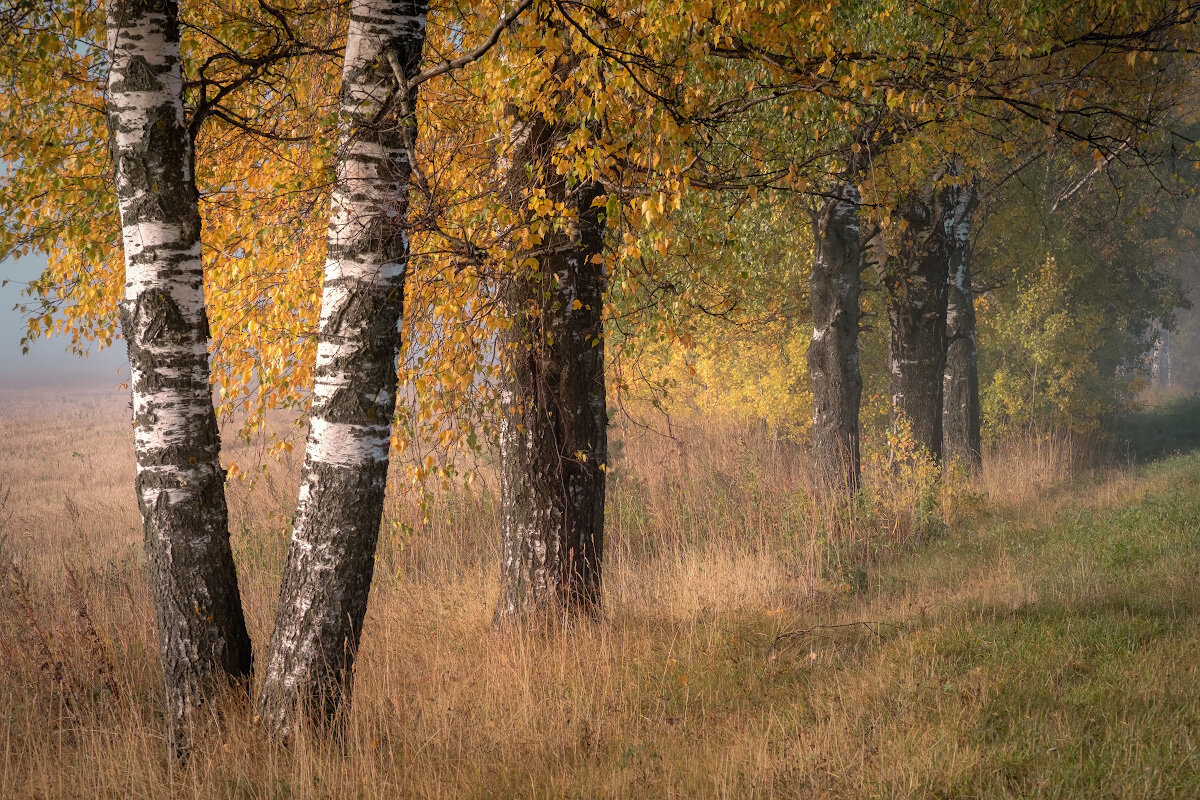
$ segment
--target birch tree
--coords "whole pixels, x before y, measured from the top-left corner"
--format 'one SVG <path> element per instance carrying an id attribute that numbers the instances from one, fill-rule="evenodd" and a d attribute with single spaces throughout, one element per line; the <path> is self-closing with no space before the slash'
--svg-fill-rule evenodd
<path id="1" fill-rule="evenodd" d="M 311 712 L 317 720 L 331 720 L 349 690 L 370 587 L 382 512 L 397 386 L 397 359 L 408 254 L 406 218 L 416 132 L 416 79 L 424 47 L 428 4 L 422 0 L 352 0 L 339 112 L 341 137 L 329 223 L 311 415 L 299 498 L 259 705 L 265 725 L 285 734 L 293 729 L 297 711 Z"/>
<path id="2" fill-rule="evenodd" d="M 529 199 L 563 211 L 536 251 L 517 257 L 521 265 L 502 287 L 503 303 L 511 324 L 502 336 L 500 354 L 504 361 L 500 426 L 502 563 L 501 594 L 494 620 L 499 627 L 560 610 L 593 612 L 599 606 L 603 544 L 607 419 L 602 313 L 606 280 L 601 255 L 604 235 L 603 214 L 595 202 L 604 192 L 593 180 L 573 180 L 561 172 L 555 157 L 571 130 L 566 124 L 553 124 L 541 113 L 512 109 L 515 116 L 505 189 L 515 205 Z"/>
<path id="3" fill-rule="evenodd" d="M 165 685 L 168 729 L 177 748 L 182 744 L 188 717 L 227 679 L 246 681 L 251 674 L 251 653 L 230 545 L 219 436 L 209 383 L 208 338 L 201 256 L 201 225 L 195 181 L 193 144 L 184 120 L 178 12 L 176 0 L 110 0 L 106 20 L 110 58 L 106 115 L 109 128 L 125 261 L 125 289 L 119 312 L 130 361 L 137 471 L 136 492 L 143 523 Z"/>
<path id="4" fill-rule="evenodd" d="M 949 281 L 947 289 L 946 354 L 943 381 L 943 438 L 942 455 L 946 462 L 960 461 L 970 470 L 976 470 L 981 464 L 981 419 L 974 297 L 972 282 L 971 243 L 971 226 L 979 195 L 973 185 L 961 186 L 961 205 L 944 224 L 952 226 L 948 237 Z"/>
<path id="5" fill-rule="evenodd" d="M 859 296 L 862 286 L 863 247 L 859 221 L 860 199 L 857 188 L 852 183 L 843 183 L 836 196 L 824 200 L 813 221 L 814 257 L 809 282 L 813 335 L 807 354 L 809 375 L 813 394 L 812 452 L 819 483 L 826 489 L 844 487 L 850 491 L 857 489 L 860 477 L 859 432 L 859 411 L 862 389 L 858 347 L 860 313 Z"/>
<path id="6" fill-rule="evenodd" d="M 947 350 L 946 323 L 951 262 L 957 264 L 956 249 L 968 234 L 975 193 L 957 183 L 957 177 L 944 171 L 934 175 L 930 188 L 909 192 L 897 206 L 898 223 L 887 237 L 883 279 L 890 336 L 889 349 L 890 390 L 894 420 L 908 423 L 916 444 L 931 458 L 942 458 L 944 376 Z"/>

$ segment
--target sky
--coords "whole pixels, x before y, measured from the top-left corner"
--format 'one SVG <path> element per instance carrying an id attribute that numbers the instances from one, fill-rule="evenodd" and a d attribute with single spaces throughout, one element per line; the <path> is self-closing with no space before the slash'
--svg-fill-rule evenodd
<path id="1" fill-rule="evenodd" d="M 44 259 L 37 256 L 0 262 L 0 279 L 9 281 L 0 290 L 0 389 L 78 388 L 114 390 L 127 379 L 128 371 L 124 344 L 121 340 L 102 352 L 93 346 L 89 358 L 77 357 L 69 351 L 69 338 L 52 336 L 35 341 L 27 354 L 22 354 L 20 340 L 25 331 L 25 319 L 13 306 L 23 301 L 22 290 L 44 269 Z"/>

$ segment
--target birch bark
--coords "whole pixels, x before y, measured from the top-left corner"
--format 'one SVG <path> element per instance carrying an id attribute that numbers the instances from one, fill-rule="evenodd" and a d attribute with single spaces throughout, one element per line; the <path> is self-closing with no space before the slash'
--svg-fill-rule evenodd
<path id="1" fill-rule="evenodd" d="M 421 0 L 352 0 L 339 112 L 341 139 L 330 216 L 311 421 L 291 545 L 283 579 L 259 706 L 264 725 L 286 736 L 302 711 L 318 722 L 331 722 L 348 696 L 369 593 L 383 505 L 397 378 L 397 359 L 408 253 L 407 208 L 416 121 L 414 111 L 417 90 L 407 84 L 417 74 L 424 48 L 428 3 Z"/>
<path id="2" fill-rule="evenodd" d="M 531 183 L 545 189 L 547 197 L 574 208 L 577 220 L 571 227 L 548 236 L 535 268 L 512 278 L 504 288 L 504 305 L 513 322 L 500 345 L 505 364 L 500 435 L 502 556 L 500 600 L 493 620 L 500 627 L 562 611 L 591 613 L 599 608 L 603 541 L 607 422 L 602 311 L 606 279 L 601 257 L 604 230 L 601 211 L 592 202 L 602 194 L 599 185 L 585 181 L 570 188 L 565 176 L 556 175 L 550 158 L 563 133 L 537 113 L 515 125 L 508 187 L 514 198 L 523 197 Z"/>
<path id="3" fill-rule="evenodd" d="M 856 187 L 848 183 L 841 186 L 837 197 L 826 200 L 814 221 L 814 260 L 809 282 L 809 293 L 813 324 L 813 338 L 807 352 L 808 370 L 813 392 L 812 450 L 817 482 L 824 491 L 856 491 L 860 480 L 859 418 L 862 384 L 859 362 L 858 337 L 861 312 L 859 304 L 863 250 L 859 221 L 859 195 Z"/>
<path id="4" fill-rule="evenodd" d="M 107 45 L 110 56 L 106 116 L 110 134 L 127 271 L 121 321 L 130 361 L 137 472 L 136 486 L 150 568 L 171 742 L 180 749 L 191 714 L 227 679 L 247 681 L 251 672 L 251 649 L 243 615 L 230 543 L 218 428 L 211 395 L 201 253 L 201 223 L 194 177 L 192 142 L 184 120 L 178 14 L 176 0 L 111 0 L 106 8 Z"/>
<path id="5" fill-rule="evenodd" d="M 955 240 L 960 221 L 969 231 L 968 198 L 973 195 L 964 187 L 952 183 L 941 188 L 912 192 L 896 211 L 904 224 L 888 245 L 883 278 L 890 333 L 889 362 L 893 420 L 906 420 L 910 424 L 916 445 L 936 461 L 942 458 L 944 379 L 947 349 L 946 321 L 951 263 L 955 263 Z"/>
<path id="6" fill-rule="evenodd" d="M 979 195 L 973 186 L 967 185 L 959 188 L 944 222 L 950 263 L 947 309 L 947 348 L 943 387 L 944 400 L 943 421 L 943 458 L 948 463 L 958 460 L 970 471 L 978 469 L 981 463 L 980 407 L 975 316 L 971 269 L 971 224 Z"/>

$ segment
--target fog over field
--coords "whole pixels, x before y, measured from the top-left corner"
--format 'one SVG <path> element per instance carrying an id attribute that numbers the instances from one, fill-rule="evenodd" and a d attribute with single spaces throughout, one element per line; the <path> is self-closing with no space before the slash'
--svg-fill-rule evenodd
<path id="1" fill-rule="evenodd" d="M 21 339 L 26 329 L 25 317 L 16 307 L 29 299 L 23 294 L 29 282 L 39 275 L 45 263 L 41 256 L 0 262 L 0 281 L 8 281 L 0 290 L 0 387 L 8 389 L 34 389 L 56 387 L 86 388 L 96 390 L 115 389 L 126 380 L 128 370 L 123 342 L 102 351 L 92 345 L 89 356 L 84 358 L 71 353 L 69 338 L 53 336 L 34 342 L 27 353 L 21 353 Z"/>

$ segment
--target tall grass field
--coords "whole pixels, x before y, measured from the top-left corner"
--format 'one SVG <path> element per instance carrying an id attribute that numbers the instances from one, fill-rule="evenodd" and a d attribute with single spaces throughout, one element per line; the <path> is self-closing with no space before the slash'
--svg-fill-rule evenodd
<path id="1" fill-rule="evenodd" d="M 0 798 L 1198 798 L 1200 792 L 1200 455 L 1172 454 L 1145 418 L 1129 424 L 1154 452 L 1141 458 L 1131 445 L 1098 467 L 1065 437 L 1032 436 L 989 451 L 982 475 L 946 474 L 882 448 L 868 457 L 864 491 L 844 505 L 816 502 L 810 494 L 805 450 L 753 427 L 700 418 L 673 421 L 670 437 L 624 422 L 613 430 L 603 615 L 597 620 L 502 634 L 490 628 L 498 587 L 499 536 L 493 467 L 482 458 L 473 486 L 437 488 L 423 512 L 415 494 L 397 489 L 389 501 L 349 718 L 338 736 L 302 730 L 287 749 L 260 734 L 246 697 L 225 697 L 185 763 L 167 757 L 153 619 L 133 490 L 134 461 L 126 398 L 117 394 L 0 394 Z M 286 549 L 299 474 L 295 461 L 277 462 L 229 432 L 225 450 L 255 480 L 228 483 L 233 542 L 247 615 L 261 664 Z M 1159 422 L 1200 412 L 1177 403 Z"/>

